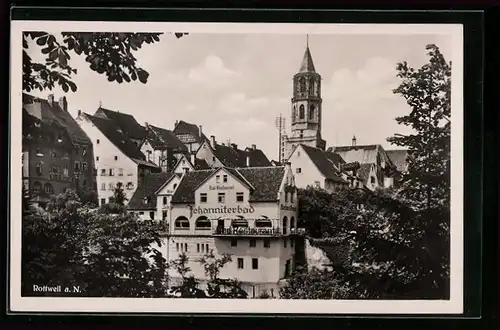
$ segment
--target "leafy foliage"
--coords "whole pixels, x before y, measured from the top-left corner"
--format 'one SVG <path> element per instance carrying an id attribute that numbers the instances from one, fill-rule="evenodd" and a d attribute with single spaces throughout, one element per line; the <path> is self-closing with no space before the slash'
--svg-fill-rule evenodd
<path id="1" fill-rule="evenodd" d="M 116 187 L 114 191 L 113 200 L 115 204 L 122 206 L 124 206 L 126 201 L 128 200 L 126 196 L 123 188 L 123 184 L 122 182 L 118 182 Z"/>
<path id="2" fill-rule="evenodd" d="M 85 56 L 85 60 L 89 65 L 90 69 L 100 74 L 105 74 L 109 82 L 115 81 L 119 83 L 139 80 L 142 83 L 146 83 L 149 76 L 148 72 L 138 66 L 134 52 L 138 51 L 145 44 L 150 44 L 159 42 L 162 33 L 131 33 L 63 32 L 59 38 L 55 35 L 45 32 L 23 32 L 23 90 L 27 92 L 37 89 L 41 91 L 47 89 L 51 90 L 58 84 L 66 93 L 70 90 L 76 92 L 77 86 L 71 79 L 72 75 L 77 74 L 77 70 L 71 67 L 71 53 L 80 56 Z M 45 57 L 43 63 L 35 62 L 28 53 L 30 46 L 29 40 L 34 41 L 37 46 L 41 48 L 41 52 Z M 178 39 L 187 33 L 174 33 Z"/>

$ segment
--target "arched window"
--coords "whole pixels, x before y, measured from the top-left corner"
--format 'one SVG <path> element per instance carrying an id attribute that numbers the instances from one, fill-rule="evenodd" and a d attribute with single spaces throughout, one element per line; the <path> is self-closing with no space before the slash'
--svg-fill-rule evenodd
<path id="1" fill-rule="evenodd" d="M 45 193 L 53 193 L 53 187 L 50 183 L 46 183 L 44 186 L 44 189 Z"/>
<path id="2" fill-rule="evenodd" d="M 173 189 L 176 189 L 177 185 L 178 184 L 174 184 L 173 187 Z"/>
<path id="3" fill-rule="evenodd" d="M 267 219 L 257 219 L 255 222 L 255 227 L 258 228 L 268 228 L 272 227 L 272 223 L 271 220 Z"/>
<path id="4" fill-rule="evenodd" d="M 311 105 L 309 111 L 309 119 L 312 120 L 314 119 L 315 113 L 315 106 L 313 105 Z"/>
<path id="5" fill-rule="evenodd" d="M 312 95 L 310 96 L 314 95 L 314 87 L 315 83 L 314 79 L 310 79 L 309 82 L 309 95 Z"/>
<path id="6" fill-rule="evenodd" d="M 40 192 L 42 188 L 40 182 L 36 181 L 35 183 L 34 181 L 33 187 L 33 191 L 34 193 L 38 193 Z"/>
<path id="7" fill-rule="evenodd" d="M 292 216 L 290 220 L 290 227 L 292 230 L 295 229 L 296 225 L 295 222 L 295 218 Z"/>
<path id="8" fill-rule="evenodd" d="M 182 216 L 179 216 L 175 221 L 174 225 L 176 229 L 189 229 L 190 226 L 189 221 L 186 217 Z"/>
<path id="9" fill-rule="evenodd" d="M 304 105 L 300 105 L 299 110 L 299 119 L 304 119 L 305 117 L 305 112 Z"/>
<path id="10" fill-rule="evenodd" d="M 299 92 L 301 92 L 301 93 L 306 91 L 306 82 L 304 77 L 301 77 L 299 80 Z"/>
<path id="11" fill-rule="evenodd" d="M 285 216 L 283 219 L 282 228 L 283 226 L 283 234 L 287 234 L 288 224 L 288 218 Z"/>
<path id="12" fill-rule="evenodd" d="M 246 219 L 242 218 L 240 219 L 233 219 L 231 222 L 231 227 L 237 228 L 241 227 L 245 228 L 248 227 L 248 221 Z"/>
<path id="13" fill-rule="evenodd" d="M 36 165 L 36 172 L 38 176 L 41 176 L 42 174 L 42 164 L 41 162 L 37 162 Z"/>
<path id="14" fill-rule="evenodd" d="M 198 229 L 211 229 L 211 221 L 205 216 L 201 216 L 196 220 L 195 224 L 195 228 Z"/>
<path id="15" fill-rule="evenodd" d="M 297 114 L 296 111 L 296 107 L 294 104 L 292 112 L 292 121 L 295 121 L 296 119 Z"/>

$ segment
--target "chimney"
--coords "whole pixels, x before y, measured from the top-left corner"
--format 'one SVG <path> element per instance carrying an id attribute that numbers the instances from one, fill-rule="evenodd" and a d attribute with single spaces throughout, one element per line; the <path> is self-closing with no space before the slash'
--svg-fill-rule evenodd
<path id="1" fill-rule="evenodd" d="M 251 149 L 255 151 L 256 149 L 256 144 L 252 144 L 251 147 Z"/>
<path id="2" fill-rule="evenodd" d="M 82 113 L 81 109 L 80 111 L 79 109 L 78 111 L 77 114 L 78 112 L 78 117 L 80 117 Z"/>
<path id="3" fill-rule="evenodd" d="M 145 126 L 147 129 L 148 126 L 148 122 L 145 122 Z"/>
<path id="4" fill-rule="evenodd" d="M 246 166 L 249 167 L 250 167 L 250 158 L 248 155 L 246 158 Z"/>
<path id="5" fill-rule="evenodd" d="M 231 147 L 236 150 L 237 148 L 237 144 L 233 143 L 231 143 Z"/>
<path id="6" fill-rule="evenodd" d="M 352 142 L 352 146 L 356 146 L 356 140 L 357 140 L 355 136 L 353 134 Z"/>
<path id="7" fill-rule="evenodd" d="M 193 165 L 194 167 L 196 158 L 195 154 L 191 154 L 191 159 L 190 160 L 192 165 Z"/>
<path id="8" fill-rule="evenodd" d="M 67 100 L 65 96 L 59 98 L 59 102 L 58 102 L 60 107 L 65 111 L 67 112 L 68 110 L 67 104 Z"/>
<path id="9" fill-rule="evenodd" d="M 186 167 L 185 169 L 184 167 L 184 173 L 187 173 L 189 170 L 190 169 Z"/>
<path id="10" fill-rule="evenodd" d="M 203 135 L 202 129 L 202 125 L 199 125 L 199 136 L 202 137 Z"/>
<path id="11" fill-rule="evenodd" d="M 54 96 L 53 94 L 49 94 L 48 97 L 48 102 L 50 106 L 52 106 L 54 102 Z"/>
<path id="12" fill-rule="evenodd" d="M 176 119 L 174 129 L 178 124 L 178 119 L 177 121 Z"/>
<path id="13" fill-rule="evenodd" d="M 211 137 L 210 144 L 213 149 L 215 149 L 216 142 L 215 137 L 216 136 L 212 135 L 211 134 L 210 139 Z"/>

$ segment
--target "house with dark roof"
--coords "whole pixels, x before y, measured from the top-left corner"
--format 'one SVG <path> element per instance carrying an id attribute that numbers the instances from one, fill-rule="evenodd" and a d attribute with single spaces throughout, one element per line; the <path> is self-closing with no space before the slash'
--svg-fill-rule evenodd
<path id="1" fill-rule="evenodd" d="M 203 132 L 201 125 L 199 126 L 181 120 L 175 122 L 175 126 L 172 132 L 178 139 L 184 143 L 187 148 L 189 153 L 195 153 L 203 142 L 209 140 Z"/>
<path id="2" fill-rule="evenodd" d="M 369 145 L 357 145 L 355 136 L 353 138 L 353 142 L 351 146 L 344 146 L 330 147 L 327 151 L 337 154 L 343 158 L 347 163 L 358 162 L 361 166 L 360 173 L 362 178 L 363 184 L 368 188 L 372 190 L 378 187 L 393 187 L 397 178 L 397 168 L 383 147 L 377 144 Z M 366 164 L 371 164 L 374 166 L 370 166 Z M 368 174 L 374 172 L 373 174 Z"/>
<path id="3" fill-rule="evenodd" d="M 115 120 L 109 119 L 102 116 L 95 116 L 79 111 L 76 121 L 91 139 L 94 147 L 96 175 L 97 183 L 97 191 L 100 205 L 111 202 L 116 186 L 121 182 L 128 202 L 131 199 L 137 187 L 139 181 L 147 174 L 161 171 L 160 167 L 152 162 L 147 160 L 145 156 L 140 150 L 136 142 L 130 139 L 128 134 L 124 132 L 121 126 L 117 125 Z"/>
<path id="4" fill-rule="evenodd" d="M 233 261 L 221 269 L 221 278 L 238 278 L 249 295 L 255 297 L 266 291 L 278 292 L 278 283 L 293 271 L 295 264 L 295 246 L 298 202 L 294 178 L 290 165 L 280 166 L 232 168 L 224 167 L 187 171 L 180 175 L 164 173 L 153 175 L 141 182 L 129 205 L 129 210 L 142 213 L 145 218 L 159 218 L 168 224 L 169 231 L 160 249 L 171 260 L 177 259 L 182 252 L 189 256 L 189 265 L 194 276 L 202 283 L 208 279 L 202 266 L 197 261 L 200 257 L 211 251 L 216 255 L 231 253 Z M 173 269 L 169 269 L 169 275 L 174 283 L 181 276 Z"/>
<path id="5" fill-rule="evenodd" d="M 188 149 L 176 136 L 172 131 L 145 123 L 145 128 L 147 135 L 140 147 L 141 152 L 146 156 L 146 159 L 161 167 L 163 172 L 171 172 L 175 166 L 177 162 L 183 155 L 188 153 Z"/>
<path id="6" fill-rule="evenodd" d="M 214 136 L 210 136 L 210 141 L 203 142 L 196 153 L 196 158 L 205 160 L 209 166 L 214 168 L 221 167 L 266 167 L 273 166 L 261 149 L 258 149 L 255 144 L 242 150 L 236 144 L 226 145 L 217 143 Z"/>
<path id="7" fill-rule="evenodd" d="M 140 146 L 147 135 L 145 128 L 139 124 L 133 116 L 129 114 L 103 108 L 104 107 L 99 107 L 93 116 L 97 117 L 111 120 L 121 133 L 128 137 L 136 146 Z"/>
<path id="8" fill-rule="evenodd" d="M 211 169 L 207 162 L 203 159 L 196 158 L 195 154 L 190 154 L 189 157 L 186 155 L 181 155 L 178 160 L 173 169 L 173 172 L 179 174 L 183 174 L 184 172 L 198 170 L 202 170 Z"/>
<path id="9" fill-rule="evenodd" d="M 72 117 L 68 110 L 68 103 L 65 97 L 61 97 L 58 102 L 54 100 L 54 95 L 50 94 L 47 100 L 23 93 L 22 131 L 23 137 L 22 143 L 23 161 L 23 183 L 29 193 L 31 201 L 41 204 L 46 203 L 52 195 L 61 193 L 70 188 L 79 191 L 96 189 L 94 175 L 93 148 L 91 140 Z"/>
<path id="10" fill-rule="evenodd" d="M 299 144 L 293 151 L 288 160 L 291 164 L 292 169 L 294 173 L 296 183 L 298 188 L 305 188 L 309 186 L 322 189 L 331 192 L 339 190 L 354 185 L 353 181 L 356 177 L 351 178 L 346 171 L 342 171 L 342 167 L 347 163 L 339 156 L 331 152 L 327 152 L 321 149 L 302 144 Z"/>

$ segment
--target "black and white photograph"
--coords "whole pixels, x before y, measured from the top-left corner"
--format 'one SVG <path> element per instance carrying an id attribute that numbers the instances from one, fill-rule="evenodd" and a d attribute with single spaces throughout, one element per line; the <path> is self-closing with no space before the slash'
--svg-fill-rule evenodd
<path id="1" fill-rule="evenodd" d="M 386 314 L 461 313 L 463 309 L 463 31 L 459 24 L 317 24 L 16 21 L 12 23 L 11 96 L 11 151 L 10 294 L 12 310 L 28 312 L 277 313 L 382 313 Z"/>

